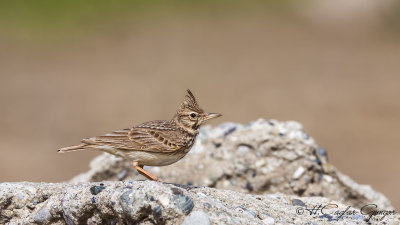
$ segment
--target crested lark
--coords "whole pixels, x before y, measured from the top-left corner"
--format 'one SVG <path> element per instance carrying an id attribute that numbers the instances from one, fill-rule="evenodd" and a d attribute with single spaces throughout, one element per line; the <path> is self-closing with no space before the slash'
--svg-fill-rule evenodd
<path id="1" fill-rule="evenodd" d="M 157 181 L 159 180 L 150 173 L 142 168 L 145 166 L 165 166 L 176 162 L 185 156 L 190 150 L 193 145 L 201 125 L 207 120 L 221 116 L 221 114 L 204 112 L 199 106 L 194 96 L 190 90 L 187 90 L 187 94 L 183 102 L 171 120 L 158 120 L 146 122 L 127 129 L 120 130 L 107 134 L 82 140 L 82 144 L 75 146 L 67 147 L 59 149 L 58 152 L 62 153 L 66 152 L 90 149 L 100 150 L 123 158 L 131 161 L 133 166 L 139 173 L 152 180 Z"/>

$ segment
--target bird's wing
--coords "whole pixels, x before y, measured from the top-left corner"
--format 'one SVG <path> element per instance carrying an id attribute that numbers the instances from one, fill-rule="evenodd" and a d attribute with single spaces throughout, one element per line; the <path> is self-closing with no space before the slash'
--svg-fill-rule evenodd
<path id="1" fill-rule="evenodd" d="M 163 121 L 151 121 L 134 127 L 129 129 L 125 129 L 113 132 L 109 134 L 83 140 L 82 142 L 91 145 L 106 145 L 120 150 L 131 151 L 163 152 L 173 152 L 185 146 L 185 142 L 182 138 L 179 131 L 170 126 L 167 121 L 163 123 Z"/>

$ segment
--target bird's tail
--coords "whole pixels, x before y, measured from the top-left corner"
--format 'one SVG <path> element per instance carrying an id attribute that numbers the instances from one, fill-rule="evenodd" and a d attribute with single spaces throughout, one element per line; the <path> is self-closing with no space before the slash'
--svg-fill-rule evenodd
<path id="1" fill-rule="evenodd" d="M 67 147 L 62 148 L 57 151 L 58 153 L 62 153 L 76 151 L 85 150 L 88 148 L 84 148 L 88 145 L 87 144 L 83 144 L 85 143 L 79 145 Z"/>

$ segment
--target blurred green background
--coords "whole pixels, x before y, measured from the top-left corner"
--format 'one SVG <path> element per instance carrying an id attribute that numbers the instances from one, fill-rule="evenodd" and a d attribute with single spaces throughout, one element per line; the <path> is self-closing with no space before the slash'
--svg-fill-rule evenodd
<path id="1" fill-rule="evenodd" d="M 83 152 L 59 155 L 55 151 L 61 147 L 77 144 L 82 138 L 94 136 L 149 120 L 171 118 L 188 88 L 193 90 L 204 110 L 223 113 L 224 117 L 212 123 L 216 124 L 226 121 L 245 123 L 258 118 L 300 121 L 319 145 L 327 149 L 331 163 L 360 183 L 370 184 L 390 198 L 397 209 L 400 205 L 399 181 L 400 100 L 400 38 L 399 34 L 400 4 L 393 0 L 375 1 L 371 0 L 245 1 L 49 1 L 0 1 L 0 181 L 42 181 L 53 182 L 66 180 L 79 173 L 87 170 L 89 161 L 99 152 Z"/>

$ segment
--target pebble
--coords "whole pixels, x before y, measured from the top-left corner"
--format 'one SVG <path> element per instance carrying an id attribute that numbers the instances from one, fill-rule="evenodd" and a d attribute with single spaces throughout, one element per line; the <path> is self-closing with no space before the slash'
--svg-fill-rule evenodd
<path id="1" fill-rule="evenodd" d="M 22 194 L 18 194 L 17 196 L 18 200 L 21 200 L 25 198 L 26 197 Z"/>
<path id="2" fill-rule="evenodd" d="M 181 194 L 176 194 L 178 195 L 174 195 L 174 202 L 175 204 L 183 213 L 188 214 L 190 213 L 194 206 L 194 204 L 193 200 L 189 197 L 185 195 Z"/>
<path id="3" fill-rule="evenodd" d="M 263 167 L 265 164 L 265 160 L 261 159 L 262 160 L 259 160 L 255 162 L 255 166 L 258 168 Z"/>
<path id="4" fill-rule="evenodd" d="M 249 181 L 247 181 L 245 186 L 248 191 L 252 192 L 254 189 L 252 185 Z"/>
<path id="5" fill-rule="evenodd" d="M 127 173 L 127 172 L 128 171 L 124 170 L 122 171 L 117 174 L 117 178 L 120 180 L 121 180 L 126 177 Z"/>
<path id="6" fill-rule="evenodd" d="M 48 209 L 44 207 L 44 208 L 41 209 L 35 214 L 34 219 L 35 222 L 40 224 L 41 223 L 47 223 L 51 220 L 52 216 Z"/>
<path id="7" fill-rule="evenodd" d="M 224 188 L 228 188 L 230 185 L 231 184 L 229 180 L 224 180 L 222 184 L 222 185 Z"/>
<path id="8" fill-rule="evenodd" d="M 306 204 L 302 201 L 298 199 L 292 199 L 292 202 L 293 206 L 299 206 L 306 207 Z"/>
<path id="9" fill-rule="evenodd" d="M 105 189 L 104 184 L 103 185 L 97 186 L 92 186 L 90 189 L 90 191 L 92 195 L 96 195 L 98 194 Z"/>
<path id="10" fill-rule="evenodd" d="M 269 216 L 267 216 L 261 221 L 265 222 L 263 223 L 269 225 L 274 225 L 275 223 L 275 219 Z"/>
<path id="11" fill-rule="evenodd" d="M 323 175 L 323 179 L 329 183 L 331 183 L 333 179 L 331 176 L 327 175 Z"/>
<path id="12" fill-rule="evenodd" d="M 125 192 L 119 198 L 121 206 L 124 212 L 128 214 L 128 215 L 133 212 L 132 211 L 130 208 L 133 202 L 132 199 L 132 197 L 130 196 L 133 192 L 134 191 L 130 190 Z"/>
<path id="13" fill-rule="evenodd" d="M 318 155 L 325 156 L 327 156 L 327 153 L 325 149 L 320 147 L 318 147 L 316 151 Z"/>
<path id="14" fill-rule="evenodd" d="M 212 208 L 211 207 L 211 204 L 207 203 L 204 203 L 203 206 L 208 209 Z"/>
<path id="15" fill-rule="evenodd" d="M 162 210 L 161 206 L 157 205 L 159 206 L 157 206 L 152 209 L 153 211 L 153 215 L 156 219 L 160 218 L 162 214 Z"/>
<path id="16" fill-rule="evenodd" d="M 239 154 L 243 154 L 243 155 L 248 153 L 249 151 L 249 147 L 244 145 L 240 145 L 237 149 L 237 150 Z"/>
<path id="17" fill-rule="evenodd" d="M 357 225 L 357 223 L 353 222 L 346 222 L 343 224 L 348 225 Z"/>
<path id="18" fill-rule="evenodd" d="M 298 179 L 302 176 L 305 171 L 304 167 L 300 166 L 294 173 L 293 175 L 293 179 Z"/>
<path id="19" fill-rule="evenodd" d="M 165 194 L 164 194 L 160 196 L 159 195 L 158 199 L 161 204 L 165 207 L 168 207 L 169 203 L 170 203 L 169 196 Z"/>
<path id="20" fill-rule="evenodd" d="M 40 202 L 39 201 L 35 199 L 30 202 L 34 205 L 36 205 Z"/>
<path id="21" fill-rule="evenodd" d="M 352 219 L 358 220 L 362 220 L 363 221 L 364 220 L 364 216 L 362 215 L 352 215 Z"/>
<path id="22" fill-rule="evenodd" d="M 244 210 L 246 213 L 247 214 L 252 217 L 255 218 L 256 217 L 256 213 L 254 211 L 250 210 Z"/>
<path id="23" fill-rule="evenodd" d="M 201 211 L 193 211 L 190 215 L 186 217 L 181 225 L 211 225 L 211 222 L 209 217 L 205 212 Z"/>
<path id="24" fill-rule="evenodd" d="M 225 137 L 237 130 L 238 124 L 227 122 L 225 123 L 224 123 L 218 126 L 217 129 L 219 129 L 223 130 L 223 136 Z"/>
<path id="25" fill-rule="evenodd" d="M 332 215 L 326 214 L 322 214 L 324 215 L 319 216 L 319 218 L 327 218 L 329 222 L 333 220 L 333 219 Z"/>

